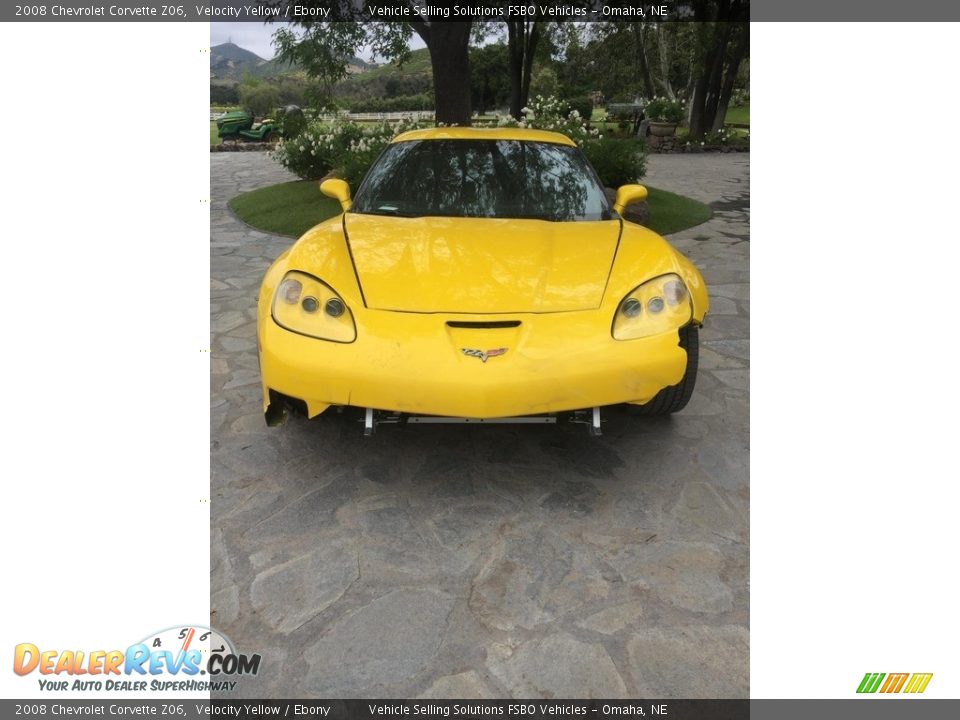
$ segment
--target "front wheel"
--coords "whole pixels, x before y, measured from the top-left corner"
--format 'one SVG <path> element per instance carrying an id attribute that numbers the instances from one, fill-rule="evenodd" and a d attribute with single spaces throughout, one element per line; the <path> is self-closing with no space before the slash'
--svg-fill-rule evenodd
<path id="1" fill-rule="evenodd" d="M 691 324 L 679 329 L 679 345 L 687 351 L 687 363 L 684 375 L 679 384 L 665 388 L 658 393 L 652 400 L 642 405 L 627 405 L 632 414 L 650 416 L 667 415 L 680 411 L 688 404 L 694 389 L 698 368 L 699 348 L 698 329 L 696 325 Z"/>

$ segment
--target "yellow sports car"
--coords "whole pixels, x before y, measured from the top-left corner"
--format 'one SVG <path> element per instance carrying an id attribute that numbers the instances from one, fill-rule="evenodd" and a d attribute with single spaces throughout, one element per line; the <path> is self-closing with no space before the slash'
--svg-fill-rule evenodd
<path id="1" fill-rule="evenodd" d="M 687 404 L 696 380 L 699 332 L 709 305 L 702 274 L 658 234 L 620 217 L 626 205 L 646 198 L 643 185 L 624 185 L 611 206 L 593 169 L 575 143 L 562 134 L 526 129 L 438 128 L 398 135 L 372 166 L 352 200 L 346 182 L 327 179 L 319 189 L 339 201 L 344 212 L 312 228 L 276 260 L 266 273 L 258 300 L 258 344 L 265 416 L 269 424 L 279 424 L 293 408 L 312 418 L 333 407 L 359 409 L 368 435 L 382 422 L 555 422 L 558 417 L 584 421 L 599 434 L 601 406 L 626 403 L 649 415 L 677 412 Z"/>

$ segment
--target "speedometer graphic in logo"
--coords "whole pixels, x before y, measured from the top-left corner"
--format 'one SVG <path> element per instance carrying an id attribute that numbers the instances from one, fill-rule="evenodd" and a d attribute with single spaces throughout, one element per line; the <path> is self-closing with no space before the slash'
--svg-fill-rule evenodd
<path id="1" fill-rule="evenodd" d="M 148 648 L 151 657 L 164 654 L 166 669 L 175 672 L 182 670 L 190 674 L 199 673 L 200 675 L 233 674 L 244 656 L 238 655 L 232 642 L 221 632 L 207 626 L 190 624 L 169 627 L 151 634 L 141 640 L 139 644 Z"/>

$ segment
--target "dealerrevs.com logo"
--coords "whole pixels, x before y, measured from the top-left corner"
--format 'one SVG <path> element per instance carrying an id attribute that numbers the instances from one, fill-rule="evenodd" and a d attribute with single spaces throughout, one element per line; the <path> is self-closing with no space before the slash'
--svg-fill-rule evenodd
<path id="1" fill-rule="evenodd" d="M 856 692 L 870 694 L 874 693 L 891 694 L 901 693 L 914 694 L 923 693 L 933 676 L 933 673 L 871 673 L 867 672 L 864 676 Z"/>
<path id="2" fill-rule="evenodd" d="M 221 633 L 205 626 L 187 625 L 168 628 L 152 634 L 122 650 L 69 650 L 41 649 L 33 643 L 21 643 L 15 646 L 13 669 L 18 676 L 30 676 L 36 673 L 40 689 L 47 691 L 115 691 L 122 692 L 167 691 L 188 692 L 233 691 L 238 683 L 237 676 L 257 675 L 262 657 L 258 654 L 247 655 L 236 652 L 232 643 Z"/>

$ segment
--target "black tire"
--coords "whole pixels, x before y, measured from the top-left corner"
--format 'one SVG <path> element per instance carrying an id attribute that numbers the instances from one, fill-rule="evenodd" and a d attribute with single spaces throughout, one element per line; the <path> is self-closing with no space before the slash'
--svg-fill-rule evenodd
<path id="1" fill-rule="evenodd" d="M 688 403 L 691 397 L 695 386 L 698 368 L 699 352 L 698 326 L 691 324 L 679 329 L 679 345 L 687 351 L 687 363 L 684 375 L 680 383 L 663 389 L 648 403 L 641 405 L 628 405 L 631 414 L 646 416 L 659 416 L 671 414 L 682 410 Z"/>

